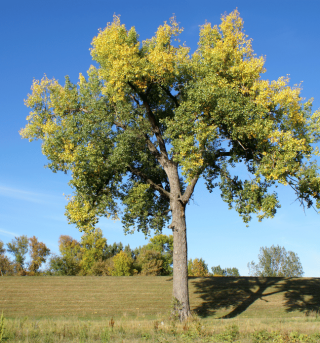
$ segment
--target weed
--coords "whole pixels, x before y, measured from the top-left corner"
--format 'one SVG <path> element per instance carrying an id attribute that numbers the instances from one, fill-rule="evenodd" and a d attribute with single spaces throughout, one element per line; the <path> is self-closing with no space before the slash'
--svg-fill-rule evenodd
<path id="1" fill-rule="evenodd" d="M 118 330 L 118 333 L 122 336 L 124 336 L 126 332 L 125 331 L 125 330 L 122 325 L 121 325 Z"/>
<path id="2" fill-rule="evenodd" d="M 87 341 L 88 335 L 87 328 L 88 327 L 84 326 L 80 328 L 79 333 L 79 342 L 81 343 L 85 343 Z"/>
<path id="3" fill-rule="evenodd" d="M 3 311 L 2 310 L 2 314 L 0 318 L 0 342 L 3 342 L 5 329 L 5 319 L 3 315 Z"/>
<path id="4" fill-rule="evenodd" d="M 151 334 L 149 333 L 141 333 L 141 338 L 145 339 L 143 340 L 147 340 L 151 339 Z"/>
<path id="5" fill-rule="evenodd" d="M 20 322 L 20 328 L 22 329 L 24 325 L 28 319 L 28 316 L 25 316 Z"/>
<path id="6" fill-rule="evenodd" d="M 175 320 L 171 320 L 170 323 L 170 333 L 174 336 L 176 335 L 177 331 L 177 321 Z"/>
<path id="7" fill-rule="evenodd" d="M 108 329 L 106 328 L 101 332 L 100 337 L 100 338 L 103 343 L 107 343 L 110 342 L 110 333 Z"/>
<path id="8" fill-rule="evenodd" d="M 188 332 L 189 331 L 189 327 L 187 322 L 185 322 L 183 326 L 183 330 L 184 332 Z"/>
<path id="9" fill-rule="evenodd" d="M 232 342 L 236 341 L 239 337 L 239 330 L 238 326 L 233 324 L 234 325 L 231 325 L 227 326 L 224 332 L 224 333 L 218 335 L 218 338 L 224 341 L 225 342 Z"/>
<path id="10" fill-rule="evenodd" d="M 113 317 L 112 317 L 109 323 L 110 328 L 111 326 L 112 332 L 115 324 L 115 322 L 113 318 Z"/>
<path id="11" fill-rule="evenodd" d="M 203 335 L 203 328 L 204 328 L 201 323 L 200 321 L 196 323 L 195 326 L 195 330 L 196 332 L 199 337 Z"/>
<path id="12" fill-rule="evenodd" d="M 154 331 L 157 332 L 159 328 L 159 323 L 160 322 L 156 321 L 155 320 L 154 324 L 153 328 L 154 326 Z"/>
<path id="13" fill-rule="evenodd" d="M 271 340 L 274 336 L 274 334 L 266 330 L 262 330 L 260 331 L 255 332 L 251 334 L 252 342 L 254 343 L 258 343 L 267 342 Z"/>
<path id="14" fill-rule="evenodd" d="M 173 297 L 172 300 L 171 305 L 171 309 L 169 319 L 172 320 L 178 321 L 180 319 L 180 315 L 179 315 L 182 309 L 183 309 L 183 305 L 177 298 Z"/>
<path id="15" fill-rule="evenodd" d="M 48 333 L 47 334 L 46 333 L 42 339 L 42 342 L 45 343 L 55 343 L 56 341 L 53 335 Z"/>

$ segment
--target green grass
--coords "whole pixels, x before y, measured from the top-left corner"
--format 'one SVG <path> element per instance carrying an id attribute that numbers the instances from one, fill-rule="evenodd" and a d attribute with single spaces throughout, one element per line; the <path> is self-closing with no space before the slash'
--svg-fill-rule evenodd
<path id="1" fill-rule="evenodd" d="M 189 278 L 190 302 L 194 316 L 192 322 L 185 324 L 176 323 L 169 318 L 172 296 L 172 277 L 46 277 L 0 277 L 0 314 L 3 310 L 6 321 L 6 340 L 10 342 L 99 342 L 108 341 L 103 335 L 111 342 L 138 342 L 143 341 L 166 342 L 200 342 L 238 340 L 245 342 L 273 341 L 278 342 L 320 342 L 320 278 L 255 278 L 243 277 L 237 278 L 229 277 Z M 113 332 L 109 323 L 112 316 L 116 322 Z M 235 335 L 232 327 L 238 330 L 237 339 Z"/>

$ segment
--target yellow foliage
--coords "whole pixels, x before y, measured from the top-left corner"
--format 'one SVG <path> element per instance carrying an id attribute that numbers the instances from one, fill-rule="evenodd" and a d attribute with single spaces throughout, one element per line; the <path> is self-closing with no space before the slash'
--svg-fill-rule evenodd
<path id="1" fill-rule="evenodd" d="M 91 53 L 93 58 L 100 64 L 99 73 L 100 79 L 106 81 L 106 86 L 102 89 L 103 94 L 108 94 L 114 102 L 124 100 L 129 81 L 141 93 L 147 86 L 148 81 L 150 81 L 162 84 L 167 82 L 171 83 L 175 76 L 179 75 L 179 67 L 187 62 L 189 49 L 185 47 L 175 48 L 172 44 L 172 38 L 176 36 L 182 31 L 173 17 L 169 26 L 167 23 L 157 29 L 156 36 L 151 39 L 144 41 L 142 49 L 140 49 L 140 44 L 137 39 L 138 37 L 134 27 L 127 31 L 124 24 L 121 25 L 119 16 L 114 16 L 114 22 L 108 24 L 104 30 L 100 30 L 98 36 L 93 39 Z"/>

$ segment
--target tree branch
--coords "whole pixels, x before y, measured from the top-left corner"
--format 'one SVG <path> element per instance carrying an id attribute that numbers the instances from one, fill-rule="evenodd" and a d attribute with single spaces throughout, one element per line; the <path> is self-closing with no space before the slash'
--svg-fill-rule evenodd
<path id="1" fill-rule="evenodd" d="M 176 108 L 179 107 L 180 104 L 179 103 L 176 97 L 172 95 L 170 91 L 164 87 L 165 86 L 160 85 L 161 89 L 172 99 L 175 104 Z"/>
<path id="2" fill-rule="evenodd" d="M 188 185 L 184 193 L 180 199 L 181 202 L 185 205 L 187 204 L 194 191 L 194 189 L 200 176 L 204 170 L 206 168 L 202 167 L 198 173 L 192 180 L 190 184 Z M 230 152 L 221 151 L 220 150 L 218 154 L 217 154 L 215 159 L 219 158 L 220 157 L 227 157 L 231 155 Z"/>
<path id="3" fill-rule="evenodd" d="M 151 153 L 152 153 L 162 166 L 164 162 L 163 157 L 159 152 L 156 147 L 152 142 L 147 134 L 140 134 L 136 136 L 138 137 L 145 140 L 148 148 Z M 114 125 L 125 130 L 127 129 L 127 126 L 119 122 L 115 121 L 114 120 Z"/>
<path id="4" fill-rule="evenodd" d="M 191 182 L 187 187 L 183 195 L 180 199 L 181 202 L 185 205 L 187 204 L 190 198 L 193 193 L 194 189 L 199 178 L 199 175 L 194 178 L 193 178 Z"/>
<path id="5" fill-rule="evenodd" d="M 140 138 L 145 139 L 147 146 L 149 150 L 159 162 L 163 167 L 166 160 L 164 156 L 162 156 L 150 139 L 150 137 L 146 134 L 143 135 L 141 134 L 137 136 Z M 68 112 L 70 113 L 74 111 L 78 112 L 81 111 L 85 113 L 90 113 L 93 111 L 89 111 L 83 108 L 78 108 L 80 109 L 72 108 L 74 109 L 69 109 Z M 114 125 L 121 129 L 126 130 L 127 126 L 123 124 L 118 121 L 114 120 Z M 132 95 L 132 99 L 139 105 L 139 103 L 137 99 L 133 96 Z M 117 110 L 115 106 L 114 105 L 114 110 L 117 117 Z"/>
<path id="6" fill-rule="evenodd" d="M 154 133 L 157 139 L 159 145 L 160 151 L 163 155 L 167 161 L 169 161 L 166 147 L 157 122 L 155 117 L 152 111 L 145 95 L 139 92 L 138 91 L 134 85 L 129 81 L 128 83 L 131 88 L 139 95 L 142 101 L 144 106 L 145 106 L 149 121 L 151 124 L 153 133 Z"/>
<path id="7" fill-rule="evenodd" d="M 160 216 L 166 215 L 173 210 L 169 209 L 164 211 L 163 211 Z M 150 216 L 153 216 L 154 214 L 150 212 L 148 212 L 149 217 Z"/>
<path id="8" fill-rule="evenodd" d="M 114 125 L 116 125 L 118 127 L 123 129 L 124 130 L 128 129 L 127 128 L 126 125 L 120 123 L 116 121 L 114 121 Z"/>
<path id="9" fill-rule="evenodd" d="M 140 177 L 141 178 L 148 184 L 153 188 L 158 191 L 163 195 L 170 199 L 170 192 L 168 192 L 165 190 L 160 186 L 155 183 L 137 168 L 133 168 L 133 167 L 129 165 L 127 166 L 131 173 Z"/>

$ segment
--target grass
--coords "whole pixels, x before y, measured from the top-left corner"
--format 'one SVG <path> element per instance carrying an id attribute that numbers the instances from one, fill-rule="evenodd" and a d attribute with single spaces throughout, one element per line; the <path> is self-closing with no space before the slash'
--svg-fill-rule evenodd
<path id="1" fill-rule="evenodd" d="M 0 314 L 3 310 L 6 321 L 6 339 L 10 342 L 119 342 L 138 342 L 143 341 L 166 342 L 184 342 L 189 340 L 193 342 L 226 341 L 257 342 L 271 341 L 278 342 L 320 342 L 320 278 L 257 278 L 241 277 L 189 278 L 189 284 L 191 308 L 195 315 L 192 321 L 186 324 L 177 323 L 169 318 L 172 295 L 172 278 L 167 277 L 0 277 Z M 115 323 L 113 330 L 109 324 L 112 317 Z"/>

